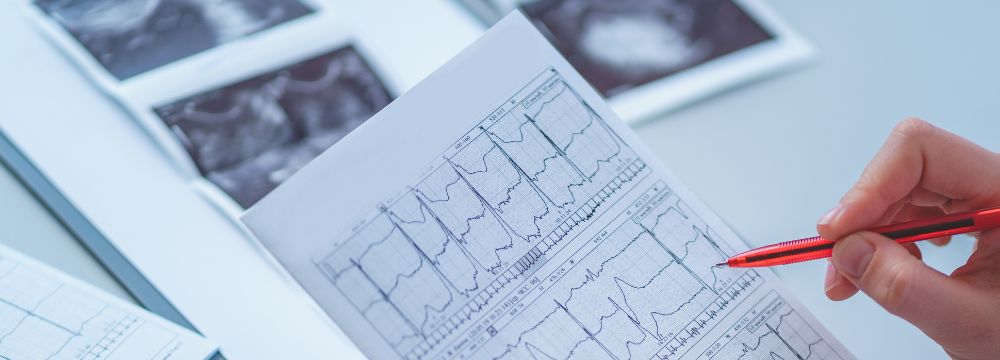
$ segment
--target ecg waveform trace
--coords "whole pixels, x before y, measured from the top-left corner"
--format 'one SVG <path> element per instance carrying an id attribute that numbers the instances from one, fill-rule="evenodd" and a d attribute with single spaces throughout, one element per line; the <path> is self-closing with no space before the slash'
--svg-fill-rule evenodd
<path id="1" fill-rule="evenodd" d="M 468 131 L 427 166 L 420 179 L 378 205 L 345 236 L 310 260 L 349 305 L 339 309 L 356 312 L 401 359 L 465 360 L 470 359 L 600 359 L 761 358 L 839 359 L 832 347 L 780 298 L 762 305 L 756 301 L 770 294 L 766 275 L 755 270 L 714 266 L 738 251 L 667 184 L 669 176 L 657 172 L 552 68 L 535 78 Z M 739 317 L 755 319 L 757 326 L 733 327 Z"/>
<path id="2" fill-rule="evenodd" d="M 134 346 L 127 350 L 131 356 L 163 357 L 170 348 L 177 345 L 177 336 L 168 330 L 147 322 L 129 311 L 95 298 L 80 290 L 8 258 L 0 257 L 0 359 L 62 359 L 97 360 L 113 357 L 130 336 L 139 336 L 154 349 L 143 353 L 143 349 Z"/>
<path id="3" fill-rule="evenodd" d="M 661 181 L 645 193 L 649 195 L 631 216 L 621 216 L 622 222 L 608 226 L 614 228 L 592 248 L 582 248 L 546 278 L 553 279 L 543 295 L 537 297 L 511 320 L 494 324 L 492 339 L 477 349 L 474 354 L 493 359 L 568 359 L 573 358 L 626 359 L 646 359 L 664 354 L 661 358 L 668 358 L 718 322 L 719 318 L 761 283 L 761 278 L 753 271 L 710 267 L 733 250 L 715 240 L 717 235 L 700 219 Z"/>
<path id="4" fill-rule="evenodd" d="M 333 251 L 313 260 L 316 265 L 401 357 L 412 359 L 422 358 L 471 319 L 482 316 L 482 311 L 509 285 L 528 276 L 575 231 L 584 226 L 634 181 L 651 171 L 610 127 L 553 69 L 542 74 L 474 128 L 421 179 L 401 195 L 380 205 L 376 214 Z"/>
<path id="5" fill-rule="evenodd" d="M 844 359 L 814 328 L 779 295 L 772 291 L 738 319 L 736 323 L 715 341 L 699 358 L 704 360 L 717 359 L 750 360 L 837 360 Z"/>

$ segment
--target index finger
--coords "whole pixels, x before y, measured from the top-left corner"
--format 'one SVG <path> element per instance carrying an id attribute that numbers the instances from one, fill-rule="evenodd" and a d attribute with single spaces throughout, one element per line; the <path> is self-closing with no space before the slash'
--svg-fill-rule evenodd
<path id="1" fill-rule="evenodd" d="M 1000 201 L 1000 156 L 958 136 L 918 119 L 907 119 L 897 125 L 880 150 L 866 168 L 857 183 L 845 194 L 836 207 L 819 222 L 817 229 L 822 236 L 831 239 L 839 239 L 848 234 L 874 225 L 893 204 L 908 200 L 908 196 L 916 189 L 939 194 L 953 201 L 947 211 L 961 211 Z"/>

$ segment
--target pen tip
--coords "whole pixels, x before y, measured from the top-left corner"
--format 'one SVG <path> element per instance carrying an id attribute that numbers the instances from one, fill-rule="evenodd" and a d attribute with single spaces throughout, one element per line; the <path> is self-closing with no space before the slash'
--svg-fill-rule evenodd
<path id="1" fill-rule="evenodd" d="M 714 266 L 716 267 L 721 267 L 728 266 L 728 262 L 721 262 L 723 263 L 719 263 Z"/>

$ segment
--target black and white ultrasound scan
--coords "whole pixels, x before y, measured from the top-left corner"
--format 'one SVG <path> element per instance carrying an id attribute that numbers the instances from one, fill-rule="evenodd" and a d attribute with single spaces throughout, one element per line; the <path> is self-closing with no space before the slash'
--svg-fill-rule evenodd
<path id="1" fill-rule="evenodd" d="M 183 145 L 202 175 L 217 186 L 243 208 L 248 208 L 311 160 L 379 111 L 393 99 L 383 82 L 370 65 L 354 47 L 350 45 L 317 57 L 231 85 L 157 107 L 153 110 Z"/>
<path id="2" fill-rule="evenodd" d="M 774 37 L 731 0 L 538 0 L 520 2 L 519 6 L 525 13 L 582 75 L 605 96 L 611 96 L 674 74 L 744 48 L 770 40 Z"/>
<path id="3" fill-rule="evenodd" d="M 35 5 L 67 31 L 113 76 L 119 80 L 125 80 L 162 66 L 249 35 L 266 30 L 314 12 L 313 8 L 298 0 L 35 0 Z"/>

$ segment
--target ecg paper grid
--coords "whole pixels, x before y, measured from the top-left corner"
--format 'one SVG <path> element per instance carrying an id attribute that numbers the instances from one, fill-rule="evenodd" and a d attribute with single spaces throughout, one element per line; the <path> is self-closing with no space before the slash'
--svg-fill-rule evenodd
<path id="1" fill-rule="evenodd" d="M 580 93 L 594 90 L 567 79 L 568 65 L 556 65 L 523 77 L 523 86 L 509 97 L 492 100 L 501 105 L 479 121 L 467 125 L 465 135 L 441 146 L 418 180 L 381 202 L 341 240 L 327 242 L 308 260 L 313 270 L 298 266 L 294 272 L 312 294 L 325 294 L 316 300 L 336 319 L 351 319 L 349 323 L 338 322 L 370 357 L 410 359 L 850 359 L 854 358 L 782 290 L 768 270 L 713 267 L 744 246 L 721 222 L 704 220 L 681 186 L 629 140 L 623 139 L 620 121 L 608 117 Z M 515 14 L 472 48 L 481 49 L 507 41 L 529 53 L 531 42 L 544 42 L 528 23 Z M 475 52 L 447 65 L 477 72 Z M 251 217 L 251 228 L 283 225 Z M 268 235 L 280 232 L 262 231 L 262 241 L 281 241 Z M 350 329 L 372 331 L 377 337 L 359 335 Z M 417 118 L 420 112 L 394 109 Z M 330 191 L 292 188 L 283 191 Z M 431 91 L 418 86 L 411 93 Z"/>
<path id="2" fill-rule="evenodd" d="M 214 347 L 185 330 L 166 324 L 147 313 L 126 304 L 109 301 L 106 294 L 97 294 L 94 289 L 84 289 L 55 271 L 23 259 L 8 249 L 0 248 L 0 359 L 74 359 L 87 360 L 110 359 L 205 359 L 214 352 Z"/>

